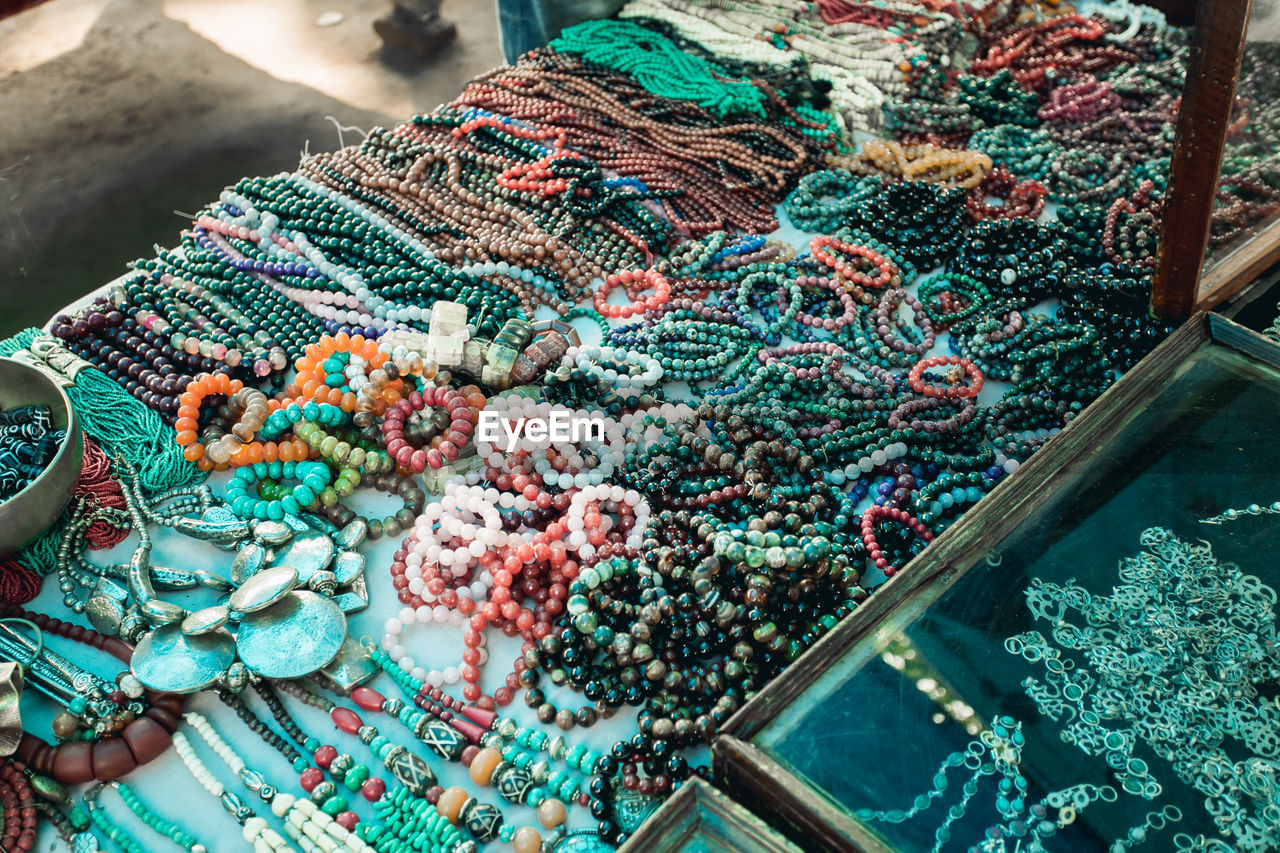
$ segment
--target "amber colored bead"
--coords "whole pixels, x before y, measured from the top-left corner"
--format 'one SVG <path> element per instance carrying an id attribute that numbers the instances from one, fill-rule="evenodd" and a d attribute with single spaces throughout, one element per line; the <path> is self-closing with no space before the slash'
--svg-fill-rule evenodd
<path id="1" fill-rule="evenodd" d="M 448 787 L 441 795 L 436 805 L 437 812 L 455 825 L 458 823 L 459 814 L 463 806 L 469 798 L 466 790 L 458 786 Z"/>
<path id="2" fill-rule="evenodd" d="M 476 753 L 470 764 L 469 771 L 471 780 L 478 785 L 488 785 L 494 772 L 502 760 L 501 752 L 492 748 L 485 748 Z"/>

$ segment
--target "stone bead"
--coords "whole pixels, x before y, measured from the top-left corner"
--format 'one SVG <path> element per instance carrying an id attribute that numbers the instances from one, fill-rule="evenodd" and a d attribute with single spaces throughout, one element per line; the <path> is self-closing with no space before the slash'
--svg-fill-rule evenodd
<path id="1" fill-rule="evenodd" d="M 349 734 L 355 734 L 363 724 L 361 718 L 354 712 L 345 708 L 338 707 L 333 710 L 330 715 L 332 720 L 337 728 Z"/>
<path id="2" fill-rule="evenodd" d="M 303 790 L 309 792 L 313 791 L 323 780 L 323 772 L 316 768 L 307 768 L 300 776 L 299 783 Z"/>
<path id="3" fill-rule="evenodd" d="M 562 802 L 556 799 L 546 799 L 537 807 L 537 817 L 543 828 L 552 829 L 563 824 L 567 815 L 566 807 Z"/>
<path id="4" fill-rule="evenodd" d="M 384 781 L 375 777 L 367 780 L 362 784 L 361 789 L 362 796 L 367 800 L 371 802 L 376 802 L 385 794 L 386 786 Z"/>
<path id="5" fill-rule="evenodd" d="M 501 752 L 492 748 L 486 748 L 479 751 L 472 760 L 469 770 L 470 777 L 476 785 L 488 785 L 495 770 L 502 760 Z"/>
<path id="6" fill-rule="evenodd" d="M 512 840 L 512 845 L 516 853 L 537 853 L 541 850 L 542 839 L 537 830 L 529 826 L 525 826 L 516 831 Z"/>
<path id="7" fill-rule="evenodd" d="M 351 692 L 351 698 L 357 706 L 364 710 L 375 712 L 380 710 L 385 699 L 381 694 L 367 687 L 358 687 Z"/>
<path id="8" fill-rule="evenodd" d="M 468 797 L 466 790 L 458 786 L 453 786 L 446 789 L 441 795 L 436 805 L 437 812 L 452 824 L 457 825 L 460 812 Z"/>
<path id="9" fill-rule="evenodd" d="M 136 768 L 137 764 L 127 742 L 121 738 L 103 740 L 94 746 L 92 752 L 93 777 L 100 781 L 109 781 L 120 777 Z"/>
<path id="10" fill-rule="evenodd" d="M 171 741 L 170 734 L 158 723 L 148 717 L 140 717 L 129 724 L 122 732 L 122 738 L 128 746 L 138 765 L 143 765 L 153 760 L 166 751 Z"/>
<path id="11" fill-rule="evenodd" d="M 78 721 L 75 716 L 67 712 L 63 712 L 54 717 L 52 728 L 55 734 L 61 740 L 68 738 L 74 733 L 78 727 Z"/>

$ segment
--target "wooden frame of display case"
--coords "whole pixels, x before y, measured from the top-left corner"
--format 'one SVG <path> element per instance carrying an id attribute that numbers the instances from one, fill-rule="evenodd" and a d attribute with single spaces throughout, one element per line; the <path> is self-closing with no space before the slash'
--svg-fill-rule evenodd
<path id="1" fill-rule="evenodd" d="M 1204 270 L 1216 190 L 1244 49 L 1252 0 L 1204 0 L 1197 5 L 1193 42 L 1176 128 L 1169 183 L 1160 227 L 1158 255 L 1152 294 L 1152 308 L 1158 317 L 1173 321 L 1184 320 L 1195 310 L 1208 310 L 1233 295 L 1280 258 L 1280 218 L 1272 218 Z"/>
<path id="2" fill-rule="evenodd" d="M 1280 213 L 1263 222 L 1252 235 L 1211 264 L 1201 277 L 1197 296 L 1196 309 L 1205 311 L 1214 308 L 1255 282 L 1270 268 L 1280 261 Z"/>
<path id="3" fill-rule="evenodd" d="M 697 777 L 693 777 L 671 797 L 667 799 L 619 849 L 618 853 L 656 853 L 685 849 L 686 844 L 696 835 L 721 845 L 726 852 L 748 850 L 764 853 L 801 853 L 800 849 L 770 826 L 722 793 Z"/>
<path id="4" fill-rule="evenodd" d="M 1108 438 L 1144 409 L 1195 350 L 1210 340 L 1280 369 L 1280 344 L 1221 316 L 1200 314 L 1177 330 L 1001 484 L 936 539 L 878 591 L 758 693 L 725 723 L 712 745 L 712 767 L 715 784 L 810 850 L 894 853 L 884 842 L 750 741 L 819 678 L 892 616 L 910 621 L 920 614 L 936 597 L 1014 531 L 1071 480 L 1071 476 L 1103 454 Z"/>

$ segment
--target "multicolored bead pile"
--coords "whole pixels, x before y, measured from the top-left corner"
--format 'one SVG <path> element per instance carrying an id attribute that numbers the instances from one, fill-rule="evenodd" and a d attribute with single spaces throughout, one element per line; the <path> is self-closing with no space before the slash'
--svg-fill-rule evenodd
<path id="1" fill-rule="evenodd" d="M 569 28 L 549 46 L 471 82 L 452 103 L 389 129 L 375 129 L 359 145 L 305 158 L 296 172 L 239 181 L 197 216 L 176 248 L 135 266 L 86 310 L 54 319 L 55 342 L 22 343 L 107 383 L 82 388 L 78 406 L 106 399 L 137 430 L 162 435 L 172 481 L 151 477 L 112 422 L 90 419 L 89 434 L 112 448 L 111 469 L 122 485 L 111 505 L 80 500 L 43 551 L 24 555 L 34 570 L 57 572 L 66 606 L 91 618 L 98 644 L 133 646 L 134 669 L 90 698 L 157 714 L 201 787 L 226 804 L 253 850 L 472 851 L 493 840 L 552 853 L 572 824 L 591 827 L 594 850 L 621 843 L 660 801 L 695 773 L 700 748 L 749 699 L 1070 422 L 1171 330 L 1147 314 L 1152 261 L 1187 35 L 1123 1 L 1074 10 L 1000 0 L 974 5 L 825 1 L 635 0 L 620 19 Z M 1232 138 L 1214 245 L 1224 245 L 1275 208 L 1280 179 L 1267 107 Z M 266 781 L 214 721 L 146 696 L 210 690 L 296 772 L 298 794 Z M 121 755 L 129 745 L 100 725 L 89 700 L 70 700 L 64 739 L 31 751 L 38 774 L 113 782 L 81 753 L 79 736 Z M 235 555 L 226 572 L 152 568 L 151 533 L 207 539 Z M 310 682 L 273 675 L 254 653 L 254 632 L 287 625 L 296 644 L 290 665 L 317 655 Z M 95 828 L 127 851 L 140 848 L 114 823 L 99 789 L 55 825 L 68 837 Z M 90 530 L 133 531 L 140 535 L 128 569 L 95 565 Z M 194 852 L 190 834 L 117 785 L 124 804 L 151 828 Z M 1268 104 L 1264 47 L 1250 47 L 1241 96 Z M 420 635 L 436 628 L 458 635 L 447 665 L 429 663 Z M 192 611 L 165 599 L 169 588 L 229 593 L 224 601 Z M 308 734 L 290 706 L 320 709 L 335 729 L 333 743 Z M 367 542 L 401 540 L 387 566 L 366 566 Z M 206 766 L 184 731 L 195 731 L 235 777 Z M 368 605 L 381 626 L 362 639 L 345 618 Z M 450 761 L 466 767 L 470 785 L 444 786 L 436 775 Z M 369 492 L 391 495 L 383 517 L 361 515 Z M 261 817 L 235 793 L 241 783 L 266 804 Z M 501 711 L 521 698 L 537 726 Z M 157 661 L 192 663 L 177 677 Z"/>

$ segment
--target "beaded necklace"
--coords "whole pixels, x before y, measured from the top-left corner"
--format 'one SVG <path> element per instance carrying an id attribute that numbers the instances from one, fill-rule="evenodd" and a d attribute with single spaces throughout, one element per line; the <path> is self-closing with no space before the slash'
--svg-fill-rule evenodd
<path id="1" fill-rule="evenodd" d="M 599 164 L 640 180 L 646 188 L 680 190 L 679 196 L 658 201 L 668 218 L 691 233 L 702 234 L 728 226 L 755 232 L 773 230 L 776 226 L 769 205 L 811 158 L 812 143 L 772 126 L 743 122 L 724 126 L 700 108 L 685 102 L 669 102 L 645 93 L 633 103 L 653 103 L 655 115 L 688 117 L 677 125 L 624 105 L 623 99 L 644 91 L 633 81 L 613 71 L 559 54 L 534 52 L 518 67 L 499 71 L 468 85 L 456 103 L 500 112 L 536 127 L 555 113 L 571 147 L 596 152 Z"/>

